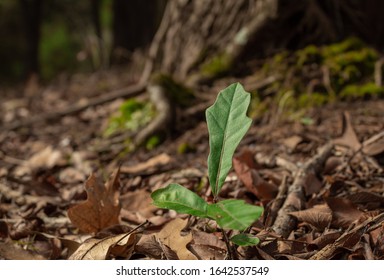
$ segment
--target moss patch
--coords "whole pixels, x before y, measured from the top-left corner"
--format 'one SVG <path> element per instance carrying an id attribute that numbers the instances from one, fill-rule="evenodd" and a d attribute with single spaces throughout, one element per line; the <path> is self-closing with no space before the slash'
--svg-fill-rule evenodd
<path id="1" fill-rule="evenodd" d="M 374 84 L 374 66 L 379 57 L 378 52 L 357 38 L 350 38 L 344 41 L 330 45 L 318 46 L 310 45 L 294 52 L 283 51 L 268 59 L 255 75 L 261 80 L 271 76 L 278 77 L 275 82 L 253 94 L 254 98 L 251 115 L 257 115 L 274 105 L 276 110 L 291 113 L 310 107 L 320 106 L 338 100 L 351 100 L 373 98 L 380 98 L 384 96 L 384 89 Z"/>

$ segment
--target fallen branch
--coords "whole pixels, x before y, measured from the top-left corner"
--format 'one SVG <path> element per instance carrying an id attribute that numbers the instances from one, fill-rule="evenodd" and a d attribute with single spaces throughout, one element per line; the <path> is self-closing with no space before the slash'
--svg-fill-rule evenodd
<path id="1" fill-rule="evenodd" d="M 21 127 L 29 126 L 36 123 L 40 123 L 49 120 L 56 120 L 64 116 L 76 114 L 88 108 L 103 104 L 114 100 L 120 98 L 134 97 L 145 91 L 146 85 L 143 83 L 139 83 L 134 85 L 121 89 L 106 93 L 101 96 L 91 99 L 84 104 L 73 104 L 62 110 L 57 112 L 50 112 L 39 115 L 26 119 L 18 120 L 14 122 L 7 124 L 3 125 L 2 130 L 13 130 L 17 129 Z"/>
<path id="2" fill-rule="evenodd" d="M 275 233 L 284 237 L 287 238 L 296 225 L 296 218 L 288 214 L 294 211 L 298 211 L 302 209 L 305 202 L 305 187 L 308 177 L 312 175 L 316 174 L 320 172 L 325 162 L 331 154 L 333 148 L 333 144 L 329 143 L 324 145 L 314 157 L 310 159 L 302 166 L 300 166 L 295 174 L 293 183 L 289 186 L 286 199 L 282 207 L 279 211 L 275 221 L 272 227 Z"/>

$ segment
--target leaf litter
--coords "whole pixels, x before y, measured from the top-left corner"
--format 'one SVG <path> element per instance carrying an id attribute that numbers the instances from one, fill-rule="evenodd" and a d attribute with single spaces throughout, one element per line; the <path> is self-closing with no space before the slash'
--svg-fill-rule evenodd
<path id="1" fill-rule="evenodd" d="M 78 117 L 64 117 L 59 125 L 31 126 L 29 133 L 35 137 L 26 137 L 25 131 L 20 130 L 10 133 L 0 132 L 0 259 L 225 259 L 228 255 L 225 238 L 215 222 L 202 218 L 195 218 L 169 210 L 160 209 L 151 204 L 150 193 L 173 181 L 184 185 L 210 203 L 212 199 L 207 183 L 208 134 L 206 125 L 202 123 L 151 151 L 140 150 L 122 157 L 114 153 L 113 144 L 109 151 L 97 151 L 97 140 L 108 105 L 103 109 L 94 109 Z M 284 120 L 278 123 L 257 123 L 253 125 L 235 155 L 233 168 L 223 186 L 221 194 L 224 199 L 242 199 L 251 204 L 265 206 L 264 215 L 245 232 L 260 239 L 258 246 L 234 247 L 240 259 L 384 259 L 384 186 L 383 101 L 366 101 L 363 107 L 357 103 L 330 105 L 310 111 L 306 117 L 316 120 L 312 123 Z M 319 155 L 323 157 L 319 168 L 309 164 Z M 177 147 L 186 144 L 193 148 L 181 154 Z M 331 142 L 333 146 L 325 154 L 321 154 L 321 148 Z M 276 220 L 283 220 L 284 229 L 279 232 Z"/>

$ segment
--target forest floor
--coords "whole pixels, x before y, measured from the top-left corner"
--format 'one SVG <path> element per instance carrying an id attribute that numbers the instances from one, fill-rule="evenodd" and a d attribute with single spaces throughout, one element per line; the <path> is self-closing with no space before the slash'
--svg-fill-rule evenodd
<path id="1" fill-rule="evenodd" d="M 148 151 L 143 148 L 128 154 L 121 153 L 121 144 L 113 143 L 102 135 L 109 116 L 118 109 L 123 100 L 119 99 L 99 106 L 89 108 L 75 115 L 64 116 L 56 120 L 35 123 L 13 130 L 2 128 L 0 132 L 0 259 L 111 259 L 223 259 L 227 257 L 227 246 L 222 233 L 212 221 L 198 219 L 153 207 L 150 193 L 171 183 L 178 183 L 195 191 L 208 201 L 212 200 L 207 181 L 208 133 L 204 118 L 199 119 L 193 127 L 172 137 L 156 148 Z M 234 248 L 235 258 L 244 259 L 384 259 L 384 99 L 331 104 L 307 110 L 305 117 L 294 121 L 284 119 L 283 114 L 273 121 L 255 120 L 239 147 L 234 158 L 234 169 L 230 171 L 221 193 L 222 198 L 239 198 L 264 207 L 264 214 L 248 231 L 260 239 L 260 245 Z M 28 98 L 13 92 L 0 94 L 2 125 L 48 112 L 55 112 L 77 102 L 84 102 L 99 92 L 104 80 L 96 75 L 91 78 L 64 80 L 48 87 L 41 88 Z M 305 176 L 300 187 L 305 195 L 291 202 L 289 214 L 283 206 L 286 197 L 291 197 L 290 186 L 299 180 L 299 176 Z M 274 231 L 275 218 L 283 214 L 294 227 Z M 109 76 L 105 92 L 120 87 L 124 77 L 114 80 Z M 308 168 L 308 164 L 320 155 L 325 163 L 316 168 Z"/>

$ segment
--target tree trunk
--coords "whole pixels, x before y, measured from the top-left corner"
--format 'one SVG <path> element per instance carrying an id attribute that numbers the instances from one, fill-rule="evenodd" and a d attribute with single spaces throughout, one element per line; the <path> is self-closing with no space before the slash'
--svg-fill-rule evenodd
<path id="1" fill-rule="evenodd" d="M 161 25 L 154 43 L 159 44 L 156 53 L 152 53 L 153 58 L 158 58 L 153 68 L 183 80 L 193 72 L 200 72 L 200 66 L 208 63 L 231 64 L 242 52 L 243 46 L 247 44 L 252 36 L 268 22 L 274 19 L 276 15 L 277 0 L 261 0 L 257 1 L 239 0 L 216 0 L 196 1 L 174 0 L 169 2 Z"/>
<path id="2" fill-rule="evenodd" d="M 164 6 L 164 0 L 149 0 L 145 1 L 139 0 L 132 0 L 128 1 L 124 0 L 114 0 L 113 5 L 113 14 L 114 18 L 113 23 L 113 36 L 114 40 L 113 45 L 113 52 L 112 56 L 115 62 L 119 62 L 119 60 L 129 58 L 130 53 L 139 48 L 145 49 L 151 42 L 156 31 Z"/>
<path id="3" fill-rule="evenodd" d="M 152 43 L 149 54 L 152 63 L 146 68 L 147 73 L 160 71 L 191 85 L 195 85 L 201 82 L 206 82 L 230 70 L 244 67 L 245 63 L 251 59 L 273 54 L 283 49 L 294 49 L 301 48 L 309 44 L 322 44 L 331 43 L 353 35 L 364 37 L 372 33 L 373 23 L 378 21 L 377 12 L 374 20 L 363 16 L 359 9 L 363 9 L 368 14 L 375 14 L 375 6 L 355 1 L 315 0 L 298 0 L 294 2 L 287 0 L 208 0 L 202 1 L 180 0 L 169 0 L 162 22 Z M 382 43 L 380 38 L 373 41 Z M 379 26 L 374 29 L 382 32 Z M 380 24 L 383 31 L 384 24 Z"/>

